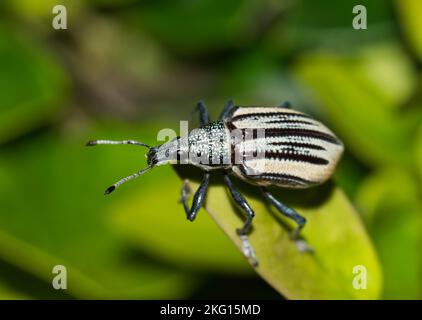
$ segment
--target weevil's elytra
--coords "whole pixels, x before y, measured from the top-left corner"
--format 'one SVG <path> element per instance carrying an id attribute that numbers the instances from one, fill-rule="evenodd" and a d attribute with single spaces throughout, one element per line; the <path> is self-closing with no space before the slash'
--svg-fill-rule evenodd
<path id="1" fill-rule="evenodd" d="M 227 122 L 228 126 L 232 129 L 265 128 L 265 137 L 261 144 L 265 146 L 265 159 L 250 159 L 239 165 L 233 167 L 233 171 L 237 176 L 254 184 L 265 186 L 273 185 L 290 188 L 305 188 L 322 183 L 331 177 L 343 150 L 343 146 L 339 139 L 323 124 L 300 112 L 284 108 L 250 107 L 235 107 Z M 263 168 L 259 174 L 249 176 L 248 171 L 261 164 Z M 259 141 L 255 144 L 260 145 Z"/>
<path id="2" fill-rule="evenodd" d="M 88 146 L 100 144 L 133 144 L 148 148 L 147 160 L 148 166 L 138 172 L 119 181 L 107 189 L 105 194 L 109 194 L 124 182 L 136 178 L 152 168 L 160 165 L 180 163 L 195 165 L 204 170 L 203 180 L 194 195 L 191 207 L 189 207 L 188 202 L 190 188 L 186 181 L 182 186 L 181 200 L 188 219 L 193 222 L 204 201 L 213 169 L 223 169 L 225 182 L 233 199 L 246 215 L 246 222 L 237 231 L 244 245 L 255 213 L 246 200 L 233 184 L 229 176 L 232 175 L 261 188 L 263 195 L 279 212 L 295 221 L 298 226 L 292 233 L 292 238 L 296 241 L 300 231 L 306 223 L 305 218 L 291 208 L 285 205 L 273 196 L 265 187 L 272 186 L 291 188 L 307 188 L 324 182 L 332 176 L 343 151 L 343 144 L 326 126 L 306 114 L 290 109 L 289 102 L 277 107 L 256 107 L 236 106 L 229 99 L 217 122 L 210 122 L 206 106 L 202 101 L 197 104 L 200 115 L 200 127 L 189 132 L 188 136 L 183 136 L 158 146 L 150 147 L 143 143 L 131 140 L 120 141 L 96 140 L 88 142 Z M 252 257 L 251 247 L 247 246 L 244 251 Z M 253 154 L 260 156 L 245 156 Z M 300 244 L 303 249 L 303 241 Z"/>

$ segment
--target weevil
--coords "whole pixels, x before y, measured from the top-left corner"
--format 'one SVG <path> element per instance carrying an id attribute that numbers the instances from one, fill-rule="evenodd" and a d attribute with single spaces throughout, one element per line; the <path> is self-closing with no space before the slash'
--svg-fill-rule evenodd
<path id="1" fill-rule="evenodd" d="M 331 177 L 343 152 L 343 144 L 337 136 L 323 124 L 306 114 L 292 109 L 288 102 L 275 107 L 253 106 L 237 106 L 229 99 L 220 115 L 218 121 L 210 122 L 206 105 L 201 101 L 196 105 L 199 112 L 200 127 L 191 131 L 187 134 L 160 145 L 151 147 L 144 143 L 132 140 L 117 141 L 105 140 L 93 140 L 88 142 L 87 146 L 102 144 L 131 144 L 148 148 L 147 167 L 115 183 L 105 191 L 106 196 L 127 181 L 138 177 L 154 167 L 166 164 L 186 163 L 200 167 L 204 172 L 203 179 L 193 197 L 192 206 L 188 204 L 190 193 L 189 183 L 185 180 L 181 190 L 181 201 L 188 220 L 193 221 L 204 202 L 212 171 L 216 169 L 222 169 L 224 173 L 224 181 L 233 199 L 244 213 L 246 217 L 244 224 L 236 230 L 242 241 L 244 254 L 253 260 L 256 266 L 257 261 L 252 248 L 247 240 L 247 235 L 252 223 L 255 213 L 244 197 L 233 184 L 230 176 L 234 176 L 259 187 L 263 195 L 280 213 L 294 221 L 298 226 L 291 232 L 291 238 L 296 241 L 302 249 L 310 249 L 299 238 L 299 233 L 306 223 L 306 219 L 295 210 L 284 204 L 270 193 L 267 187 L 272 186 L 288 188 L 308 188 L 323 183 Z M 258 156 L 245 156 L 246 152 L 251 153 Z M 253 131 L 264 133 L 259 135 Z"/>

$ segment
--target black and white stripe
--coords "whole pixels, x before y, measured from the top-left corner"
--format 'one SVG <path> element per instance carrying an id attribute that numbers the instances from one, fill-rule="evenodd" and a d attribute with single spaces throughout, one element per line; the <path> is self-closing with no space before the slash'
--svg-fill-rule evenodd
<path id="1" fill-rule="evenodd" d="M 343 151 L 343 144 L 327 127 L 320 122 L 305 114 L 291 109 L 268 107 L 237 107 L 226 124 L 229 130 L 239 129 L 245 132 L 252 129 L 265 129 L 265 137 L 251 140 L 247 140 L 234 146 L 235 152 L 260 152 L 264 156 L 260 158 L 245 158 L 243 163 L 233 165 L 233 171 L 240 177 L 260 185 L 277 185 L 287 187 L 306 187 L 326 181 L 333 173 Z"/>

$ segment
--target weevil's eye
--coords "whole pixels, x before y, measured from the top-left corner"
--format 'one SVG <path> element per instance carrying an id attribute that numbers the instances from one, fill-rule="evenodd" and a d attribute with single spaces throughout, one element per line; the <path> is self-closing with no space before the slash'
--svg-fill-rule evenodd
<path id="1" fill-rule="evenodd" d="M 147 161 L 148 165 L 155 165 L 157 162 L 157 148 L 153 147 L 155 148 L 151 148 L 147 155 Z"/>
<path id="2" fill-rule="evenodd" d="M 170 156 L 170 150 L 168 149 L 166 149 L 165 154 L 166 158 L 169 158 Z"/>

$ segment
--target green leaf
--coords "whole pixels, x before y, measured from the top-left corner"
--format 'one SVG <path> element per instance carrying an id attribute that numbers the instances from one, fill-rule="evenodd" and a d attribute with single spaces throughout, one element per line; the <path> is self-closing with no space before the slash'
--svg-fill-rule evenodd
<path id="1" fill-rule="evenodd" d="M 23 17 L 27 20 L 42 20 L 36 22 L 47 23 L 46 28 L 50 27 L 52 19 L 55 15 L 52 11 L 53 7 L 57 5 L 64 5 L 67 10 L 67 17 L 71 19 L 73 24 L 80 16 L 80 9 L 84 6 L 83 1 L 77 0 L 63 0 L 58 3 L 57 1 L 53 0 L 41 0 L 37 1 L 25 0 L 5 0 L 5 5 L 9 7 L 16 15 Z M 56 30 L 52 29 L 50 30 L 53 32 Z"/>
<path id="2" fill-rule="evenodd" d="M 422 181 L 422 125 L 421 125 L 416 135 L 415 141 L 414 154 L 414 161 L 419 177 L 419 181 Z"/>
<path id="3" fill-rule="evenodd" d="M 417 81 L 416 72 L 411 61 L 401 47 L 397 46 L 396 43 L 388 42 L 362 48 L 360 52 L 360 63 L 356 66 L 358 74 L 369 82 L 367 90 L 372 90 L 378 97 L 386 108 L 396 109 L 408 101 L 416 88 Z"/>
<path id="4" fill-rule="evenodd" d="M 17 291 L 6 284 L 0 281 L 0 300 L 22 300 L 30 298 L 26 295 L 21 293 L 22 292 Z"/>
<path id="5" fill-rule="evenodd" d="M 32 40 L 13 30 L 10 26 L 6 26 L 2 23 L 0 27 L 0 121 L 0 143 L 16 137 L 42 125 L 51 120 L 61 108 L 65 93 L 67 80 L 63 72 L 55 62 L 53 57 L 48 55 Z"/>
<path id="6" fill-rule="evenodd" d="M 287 6 L 290 10 L 281 20 L 283 26 L 278 33 L 279 38 L 273 37 L 275 44 L 280 46 L 282 41 L 289 43 L 293 41 L 295 48 L 329 48 L 339 51 L 349 51 L 363 45 L 373 43 L 374 40 L 382 38 L 384 39 L 394 34 L 394 25 L 391 18 L 392 14 L 391 9 L 387 2 L 383 0 L 362 0 L 358 2 L 351 0 L 346 0 L 334 2 L 329 0 L 320 0 L 318 1 L 295 1 L 294 6 Z M 368 22 L 371 27 L 362 32 L 354 29 L 352 25 L 353 18 L 357 15 L 352 13 L 352 9 L 358 4 L 366 7 L 368 14 Z"/>
<path id="7" fill-rule="evenodd" d="M 181 1 L 156 1 L 143 3 L 139 8 L 125 15 L 125 21 L 133 21 L 159 41 L 176 52 L 189 55 L 201 54 L 242 47 L 249 44 L 259 36 L 285 4 L 271 1 L 255 1 L 235 0 L 231 1 L 217 0 L 189 1 L 183 0 Z"/>
<path id="8" fill-rule="evenodd" d="M 422 204 L 419 199 L 419 191 L 413 177 L 399 168 L 382 168 L 367 178 L 361 186 L 357 195 L 357 203 L 362 209 L 363 214 L 378 250 L 384 271 L 384 289 L 383 298 L 390 299 L 421 299 L 422 259 L 420 248 L 422 241 L 422 215 Z M 403 272 L 403 266 L 406 266 L 406 272 Z"/>
<path id="9" fill-rule="evenodd" d="M 263 50 L 259 49 L 247 53 L 240 56 L 227 67 L 218 87 L 218 90 L 222 96 L 236 96 L 236 103 L 248 105 L 278 105 L 284 101 L 282 99 L 288 100 L 293 99 L 295 103 L 299 104 L 300 98 L 297 88 L 288 73 L 280 68 L 279 63 L 267 53 Z"/>
<path id="10" fill-rule="evenodd" d="M 396 0 L 395 2 L 401 27 L 411 46 L 419 58 L 422 59 L 422 22 L 420 18 L 422 11 L 422 5 L 421 1 L 417 0 Z"/>
<path id="11" fill-rule="evenodd" d="M 254 187 L 235 181 L 256 213 L 253 223 L 253 228 L 249 238 L 260 262 L 256 272 L 285 297 L 292 299 L 375 299 L 379 297 L 381 288 L 381 269 L 375 251 L 358 215 L 342 191 L 328 184 L 315 189 L 295 191 L 274 190 L 273 194 L 282 201 L 296 209 L 309 220 L 303 231 L 303 236 L 315 250 L 314 254 L 299 253 L 297 247 L 290 239 L 285 225 L 293 226 L 290 221 L 268 206 Z M 236 245 L 240 249 L 242 243 L 234 230 L 242 225 L 244 219 L 242 214 L 233 203 L 226 189 L 221 181 L 217 182 L 208 189 L 206 208 L 216 222 Z M 367 273 L 367 290 L 357 290 L 352 287 L 354 277 L 353 268 L 358 265 L 366 266 Z"/>
<path id="12" fill-rule="evenodd" d="M 349 198 L 354 198 L 355 195 L 361 182 L 365 177 L 367 173 L 367 169 L 354 159 L 346 152 L 342 157 L 342 159 L 337 168 L 333 179 L 339 188 L 340 188 L 344 191 Z"/>
<path id="13" fill-rule="evenodd" d="M 48 139 L 43 135 L 9 149 L 0 158 L 0 258 L 10 264 L 16 266 L 51 284 L 53 276 L 52 269 L 54 265 L 61 264 L 67 267 L 69 295 L 80 298 L 182 298 L 190 291 L 195 282 L 195 278 L 180 271 L 150 259 L 118 237 L 107 224 L 106 208 L 119 198 L 118 192 L 114 197 L 104 198 L 103 189 L 125 173 L 138 169 L 139 158 L 144 159 L 139 148 L 86 148 L 83 144 L 90 138 L 103 137 L 107 135 L 97 130 L 78 136 L 71 136 L 67 139 L 55 133 Z M 118 136 L 135 136 L 134 132 L 120 131 Z M 145 191 L 155 181 L 151 180 L 144 183 Z M 112 130 L 106 130 L 108 135 L 113 136 Z"/>

